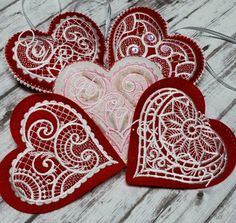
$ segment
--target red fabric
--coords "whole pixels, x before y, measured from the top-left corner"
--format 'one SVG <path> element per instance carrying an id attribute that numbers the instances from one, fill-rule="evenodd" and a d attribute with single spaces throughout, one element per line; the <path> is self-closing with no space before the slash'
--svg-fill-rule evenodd
<path id="1" fill-rule="evenodd" d="M 40 42 L 44 38 L 48 40 L 52 43 L 53 47 L 52 49 L 48 47 L 48 42 L 43 42 L 43 46 L 47 51 L 55 50 L 54 54 L 48 63 L 47 63 L 42 67 L 38 68 L 35 72 L 37 73 L 39 70 L 44 74 L 39 74 L 42 78 L 46 77 L 49 73 L 49 69 L 53 69 L 51 71 L 55 77 L 57 76 L 61 67 L 60 61 L 53 71 L 54 60 L 55 62 L 59 56 L 60 58 L 60 50 L 66 50 L 67 56 L 73 55 L 71 54 L 69 46 L 74 50 L 80 51 L 80 56 L 74 54 L 72 57 L 62 63 L 67 64 L 81 59 L 92 60 L 84 55 L 82 49 L 78 49 L 82 44 L 74 41 L 65 41 L 62 34 L 57 34 L 57 38 L 53 39 L 52 34 L 55 34 L 60 23 L 67 18 L 75 18 L 84 20 L 87 24 L 83 27 L 84 26 L 80 27 L 76 20 L 69 21 L 74 25 L 74 30 L 72 35 L 78 35 L 74 32 L 82 32 L 78 29 L 85 29 L 88 35 L 92 32 L 91 29 L 95 30 L 96 34 L 96 41 L 98 41 L 99 48 L 96 51 L 96 59 L 92 61 L 102 64 L 105 50 L 105 43 L 103 35 L 100 29 L 94 21 L 87 16 L 80 13 L 72 12 L 68 12 L 59 15 L 54 18 L 51 22 L 48 32 L 45 33 L 38 30 L 33 30 L 35 36 L 34 39 Z M 18 38 L 21 36 L 22 39 L 28 36 L 31 37 L 31 42 L 33 38 L 32 35 L 32 31 L 23 31 L 16 34 L 10 38 L 5 48 L 5 56 L 8 63 L 15 77 L 22 83 L 28 87 L 41 91 L 47 92 L 51 92 L 53 87 L 54 81 L 48 82 L 45 80 L 38 80 L 37 78 L 33 78 L 23 71 L 20 64 L 17 64 L 16 60 L 12 57 L 14 56 L 13 49 L 15 46 L 15 44 L 19 42 Z M 25 58 L 24 49 L 19 48 L 19 55 L 21 55 L 23 61 L 29 66 L 37 66 L 35 63 Z M 60 27 L 60 33 L 65 32 L 69 25 L 67 24 Z M 67 34 L 70 37 L 67 37 L 72 39 L 75 37 L 68 33 Z M 67 46 L 64 48 L 59 45 L 63 43 Z M 31 53 L 32 47 L 27 50 Z M 37 50 L 36 43 L 33 47 Z M 47 54 L 45 54 L 44 58 L 47 58 Z M 35 59 L 33 55 L 31 59 Z M 41 49 L 40 48 L 38 52 L 39 54 Z M 89 28 L 88 23 L 90 26 Z M 68 31 L 72 32 L 71 30 Z"/>
<path id="2" fill-rule="evenodd" d="M 145 104 L 150 96 L 151 95 L 161 89 L 168 88 L 172 88 L 177 89 L 183 92 L 190 97 L 196 108 L 198 112 L 199 110 L 203 115 L 205 112 L 205 105 L 204 98 L 202 94 L 199 89 L 189 82 L 187 81 L 175 78 L 171 78 L 169 79 L 161 80 L 154 84 L 149 87 L 144 93 L 141 97 L 135 110 L 133 122 L 135 122 L 131 132 L 129 149 L 128 156 L 128 160 L 126 176 L 127 183 L 131 185 L 146 186 L 189 189 L 192 188 L 203 188 L 207 187 L 212 186 L 221 182 L 227 178 L 233 170 L 235 166 L 236 160 L 236 139 L 234 134 L 226 125 L 219 121 L 213 119 L 209 119 L 210 128 L 216 133 L 223 142 L 224 148 L 226 152 L 227 156 L 226 165 L 223 172 L 215 178 L 211 180 L 208 184 L 204 183 L 199 180 L 193 183 L 182 182 L 171 179 L 167 179 L 171 177 L 167 174 L 165 179 L 159 174 L 155 177 L 151 171 L 149 172 L 150 176 L 135 176 L 136 171 L 139 166 L 138 162 L 142 162 L 143 157 L 148 154 L 142 154 L 142 157 L 140 157 L 139 152 L 139 143 L 140 137 L 137 132 L 137 129 L 140 127 L 137 121 L 140 117 L 140 115 Z M 206 153 L 203 152 L 208 149 L 203 147 L 198 147 L 198 149 L 202 149 L 201 154 L 203 154 L 203 160 Z M 157 127 L 156 134 L 159 134 Z M 205 137 L 203 133 L 200 137 Z M 209 166 L 211 163 L 211 161 L 208 161 Z M 154 127 L 150 127 L 151 129 L 152 132 L 153 128 Z M 159 139 L 160 135 L 156 137 Z M 191 153 L 191 150 L 187 151 Z M 191 111 L 188 112 L 191 114 Z M 171 156 L 170 154 L 168 158 Z M 212 163 L 214 160 L 212 159 Z"/>
<path id="3" fill-rule="evenodd" d="M 72 202 L 91 190 L 96 186 L 100 184 L 120 171 L 126 166 L 99 129 L 95 124 L 90 118 L 80 107 L 70 100 L 62 96 L 54 94 L 35 94 L 28 97 L 19 103 L 16 107 L 12 114 L 10 125 L 12 135 L 17 145 L 17 148 L 8 154 L 3 160 L 0 165 L 0 192 L 4 200 L 10 205 L 14 208 L 20 211 L 30 213 L 42 213 L 51 211 L 62 207 Z M 30 107 L 34 106 L 37 103 L 42 102 L 45 100 L 49 101 L 53 100 L 57 102 L 61 102 L 70 106 L 82 115 L 83 119 L 87 121 L 88 126 L 90 127 L 96 138 L 107 153 L 111 157 L 117 162 L 110 165 L 106 166 L 95 174 L 85 182 L 80 185 L 72 194 L 68 194 L 65 198 L 61 198 L 59 201 L 52 203 L 40 205 L 31 204 L 24 202 L 18 197 L 16 195 L 11 186 L 10 180 L 10 174 L 9 172 L 12 165 L 12 161 L 16 159 L 17 155 L 25 150 L 26 144 L 22 140 L 22 136 L 20 132 L 21 126 L 21 122 L 28 111 Z M 43 117 L 44 117 L 44 111 L 40 112 L 28 121 L 31 122 L 27 124 L 27 129 L 31 123 L 36 121 Z"/>
<path id="4" fill-rule="evenodd" d="M 168 34 L 168 30 L 167 23 L 159 13 L 149 8 L 143 7 L 136 7 L 127 10 L 120 15 L 115 21 L 112 27 L 108 40 L 108 59 L 109 65 L 113 64 L 116 58 L 120 59 L 126 56 L 131 46 L 138 45 L 141 50 L 137 53 L 128 53 L 132 55 L 145 57 L 155 62 L 161 68 L 163 76 L 168 77 L 179 77 L 190 80 L 191 82 L 196 83 L 201 77 L 204 67 L 204 58 L 202 50 L 194 40 L 183 35 L 179 34 L 172 35 Z M 148 35 L 148 33 L 152 33 L 154 38 L 154 42 L 149 42 L 145 39 Z M 157 42 L 160 43 L 155 50 L 152 46 L 156 44 Z M 166 47 L 168 51 L 163 52 L 161 47 Z M 158 48 L 158 53 L 155 52 Z M 119 40 L 120 46 L 118 43 Z"/>

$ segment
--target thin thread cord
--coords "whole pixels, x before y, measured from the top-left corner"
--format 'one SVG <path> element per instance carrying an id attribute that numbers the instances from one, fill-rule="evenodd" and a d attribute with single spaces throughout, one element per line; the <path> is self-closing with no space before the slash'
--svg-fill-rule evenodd
<path id="1" fill-rule="evenodd" d="M 217 81 L 225 87 L 233 91 L 236 91 L 236 88 L 230 85 L 225 82 L 220 78 L 219 78 L 212 68 L 207 61 L 206 65 L 206 69 Z"/>
<path id="2" fill-rule="evenodd" d="M 22 0 L 21 3 L 22 11 L 23 15 L 25 18 L 28 24 L 32 30 L 35 30 L 36 28 L 31 21 L 27 15 L 27 14 L 25 10 L 25 6 L 24 8 L 25 4 L 25 0 Z M 57 0 L 58 4 L 59 12 L 60 15 L 62 11 L 62 9 L 61 5 L 60 0 Z"/>
<path id="3" fill-rule="evenodd" d="M 179 30 L 184 29 L 192 30 L 197 31 L 204 33 L 208 33 L 209 34 L 213 36 L 206 36 L 212 38 L 217 38 L 224 41 L 234 44 L 236 44 L 236 40 L 231 37 L 219 32 L 216 32 L 216 31 L 201 27 L 198 27 L 190 26 L 188 27 L 184 27 L 174 30 L 173 33 L 178 33 Z M 234 91 L 236 91 L 236 87 L 234 87 L 228 84 L 219 77 L 218 76 L 214 71 L 208 62 L 206 64 L 206 69 L 212 76 L 214 78 L 221 84 L 228 89 Z"/>
<path id="4" fill-rule="evenodd" d="M 111 22 L 111 16 L 112 12 L 111 7 L 110 0 L 106 0 L 107 5 L 107 9 L 106 18 L 104 29 L 104 36 L 106 40 L 108 36 L 109 35 L 109 31 Z M 107 58 L 108 53 L 106 49 L 105 54 L 103 60 L 104 66 L 107 67 L 108 67 Z M 79 1 L 77 1 L 77 2 L 75 5 L 74 10 L 75 12 L 79 4 Z M 98 2 L 97 0 L 96 2 Z"/>
<path id="5" fill-rule="evenodd" d="M 112 14 L 110 0 L 107 0 L 107 13 L 105 25 L 105 38 L 107 39 L 109 32 L 111 21 L 111 12 Z"/>
<path id="6" fill-rule="evenodd" d="M 106 21 L 105 20 L 104 35 L 106 39 L 108 35 L 109 34 L 109 30 L 111 22 L 111 10 L 112 12 L 111 7 L 110 0 L 106 0 L 107 6 Z M 75 12 L 77 8 L 80 2 L 81 1 L 77 1 L 77 2 L 74 7 L 74 10 Z M 99 1 L 94 1 L 99 3 L 101 2 Z"/>
<path id="7" fill-rule="evenodd" d="M 236 40 L 231 37 L 219 32 L 216 32 L 216 31 L 201 27 L 198 27 L 190 26 L 188 27 L 184 27 L 177 29 L 173 31 L 174 33 L 179 31 L 180 30 L 185 29 L 197 31 L 204 32 L 210 34 L 219 38 L 219 39 L 227 41 L 233 44 L 236 44 Z"/>

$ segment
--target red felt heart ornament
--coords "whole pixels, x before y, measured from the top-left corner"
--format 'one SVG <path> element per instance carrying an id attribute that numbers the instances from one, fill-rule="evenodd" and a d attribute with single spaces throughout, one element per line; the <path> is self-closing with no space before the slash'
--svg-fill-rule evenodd
<path id="1" fill-rule="evenodd" d="M 74 12 L 69 12 L 59 15 L 54 18 L 51 23 L 48 32 L 44 33 L 38 30 L 29 30 L 15 34 L 8 42 L 5 48 L 5 56 L 7 61 L 17 80 L 27 86 L 40 91 L 47 92 L 51 92 L 55 80 L 59 72 L 69 63 L 80 60 L 86 60 L 103 63 L 103 60 L 105 48 L 105 42 L 100 28 L 88 17 L 82 14 Z"/>
<path id="2" fill-rule="evenodd" d="M 171 78 L 158 81 L 146 90 L 140 99 L 137 105 L 133 120 L 134 124 L 131 133 L 129 150 L 128 155 L 128 165 L 126 178 L 129 185 L 138 185 L 162 187 L 173 188 L 205 188 L 220 183 L 231 173 L 235 166 L 236 160 L 236 139 L 234 134 L 228 127 L 218 120 L 206 118 L 204 98 L 198 88 L 188 81 L 176 78 Z"/>
<path id="3" fill-rule="evenodd" d="M 149 8 L 141 7 L 129 9 L 120 15 L 115 21 L 111 29 L 108 41 L 109 62 L 110 66 L 115 61 L 127 56 L 140 56 L 145 57 L 155 62 L 162 71 L 163 77 L 180 77 L 184 79 L 187 79 L 194 83 L 198 81 L 202 74 L 204 66 L 204 59 L 202 51 L 196 43 L 191 39 L 183 35 L 178 34 L 176 35 L 169 35 L 168 33 L 167 22 L 163 19 L 159 13 Z"/>
<path id="4" fill-rule="evenodd" d="M 17 144 L 17 148 L 8 154 L 3 160 L 0 165 L 0 192 L 4 200 L 10 205 L 18 210 L 29 213 L 42 213 L 54 210 L 64 206 L 70 203 L 106 180 L 121 170 L 125 165 L 99 129 L 84 111 L 80 107 L 70 100 L 61 96 L 54 94 L 36 94 L 28 97 L 18 104 L 13 112 L 10 125 L 12 134 L 14 139 Z"/>

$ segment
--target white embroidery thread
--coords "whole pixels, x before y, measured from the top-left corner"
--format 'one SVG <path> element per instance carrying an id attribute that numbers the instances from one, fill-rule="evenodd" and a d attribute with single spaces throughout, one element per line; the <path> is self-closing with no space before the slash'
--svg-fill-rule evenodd
<path id="1" fill-rule="evenodd" d="M 160 71 L 155 64 L 147 59 L 138 57 L 129 57 L 118 61 L 109 72 L 108 72 L 98 65 L 88 62 L 79 62 L 72 64 L 64 69 L 60 74 L 55 83 L 54 92 L 62 95 L 71 99 L 88 112 L 101 129 L 119 155 L 126 161 L 129 141 L 130 127 L 132 123 L 133 113 L 136 105 L 143 92 L 152 84 L 158 80 L 163 79 Z"/>
<path id="2" fill-rule="evenodd" d="M 139 137 L 138 152 L 138 161 L 134 178 L 139 177 L 150 177 L 166 179 L 177 181 L 190 184 L 199 183 L 203 183 L 207 186 L 211 181 L 219 176 L 223 172 L 226 165 L 227 155 L 224 144 L 220 137 L 212 130 L 207 118 L 201 112 L 197 111 L 191 99 L 186 94 L 179 90 L 172 88 L 165 88 L 156 91 L 147 99 L 140 114 L 139 125 L 137 132 Z"/>
<path id="3" fill-rule="evenodd" d="M 108 155 L 97 139 L 87 123 L 77 111 L 69 106 L 57 101 L 43 101 L 30 108 L 21 123 L 21 130 L 22 140 L 26 145 L 25 150 L 18 154 L 17 158 L 12 162 L 12 166 L 10 170 L 10 182 L 17 196 L 23 201 L 32 204 L 40 205 L 58 201 L 63 198 L 72 193 L 91 177 L 105 167 L 118 163 L 118 162 Z M 37 117 L 40 113 L 40 119 Z"/>
<path id="4" fill-rule="evenodd" d="M 97 60 L 99 48 L 99 43 L 96 31 L 90 23 L 81 18 L 74 16 L 63 19 L 62 18 L 53 33 L 51 37 L 41 36 L 37 36 L 33 30 L 28 30 L 20 34 L 16 43 L 13 49 L 13 59 L 15 60 L 18 67 L 23 70 L 25 75 L 30 75 L 31 78 L 41 81 L 43 80 L 49 83 L 53 82 L 56 78 L 56 74 L 62 70 L 67 65 L 72 62 L 82 59 L 93 61 Z"/>
<path id="5" fill-rule="evenodd" d="M 162 29 L 157 21 L 153 17 L 148 14 L 140 12 L 134 12 L 131 14 L 129 14 L 123 18 L 121 22 L 112 27 L 112 31 L 114 28 L 114 36 L 112 47 L 114 53 L 115 61 L 125 57 L 130 56 L 141 56 L 149 59 L 156 63 L 161 70 L 164 77 L 180 77 L 186 79 L 190 79 L 193 75 L 195 71 L 197 66 L 195 53 L 189 45 L 183 41 L 166 37 L 165 36 Z"/>

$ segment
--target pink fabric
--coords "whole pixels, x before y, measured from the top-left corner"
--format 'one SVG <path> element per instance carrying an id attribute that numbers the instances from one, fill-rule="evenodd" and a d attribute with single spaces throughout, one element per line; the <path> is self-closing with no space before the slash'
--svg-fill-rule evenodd
<path id="1" fill-rule="evenodd" d="M 69 66 L 62 71 L 55 83 L 54 92 L 61 94 L 73 100 L 87 112 L 100 127 L 107 138 L 115 149 L 124 160 L 126 160 L 130 133 L 130 128 L 132 124 L 133 115 L 135 107 L 142 93 L 153 83 L 162 78 L 161 72 L 160 71 L 155 64 L 144 58 L 134 57 L 130 57 L 117 62 L 109 72 L 100 66 L 90 62 L 77 62 Z"/>

